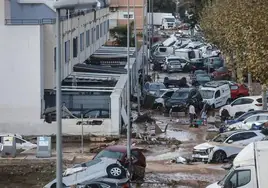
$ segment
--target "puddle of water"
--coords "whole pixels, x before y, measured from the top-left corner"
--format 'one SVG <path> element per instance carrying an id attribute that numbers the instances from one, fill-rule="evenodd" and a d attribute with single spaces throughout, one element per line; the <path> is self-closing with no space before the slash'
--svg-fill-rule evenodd
<path id="1" fill-rule="evenodd" d="M 156 161 L 167 160 L 171 160 L 176 158 L 180 156 L 183 156 L 189 153 L 184 152 L 184 150 L 182 149 L 177 149 L 179 150 L 175 150 L 174 152 L 170 152 L 172 151 L 167 152 L 157 155 L 154 154 L 153 156 L 147 156 L 146 159 L 148 161 Z"/>
<path id="2" fill-rule="evenodd" d="M 191 133 L 182 131 L 175 131 L 167 130 L 167 132 L 165 133 L 160 134 L 159 137 L 166 138 L 174 138 L 181 141 L 187 141 L 195 139 L 196 136 Z"/>

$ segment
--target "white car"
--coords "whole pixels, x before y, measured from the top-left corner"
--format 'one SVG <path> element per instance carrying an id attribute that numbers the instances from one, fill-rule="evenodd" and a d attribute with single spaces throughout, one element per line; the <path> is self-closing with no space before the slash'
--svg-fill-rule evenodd
<path id="1" fill-rule="evenodd" d="M 230 104 L 222 107 L 219 112 L 221 115 L 222 110 L 225 109 L 230 113 L 228 114 L 232 117 L 235 117 L 235 114 L 238 112 L 245 112 L 257 110 L 262 110 L 262 97 L 260 96 L 250 96 L 246 97 L 242 97 L 235 100 Z"/>
<path id="2" fill-rule="evenodd" d="M 255 114 L 257 115 L 253 115 L 247 118 L 243 121 L 232 124 L 227 127 L 229 129 L 227 130 L 238 129 L 242 129 L 247 130 L 251 129 L 253 124 L 258 125 L 262 125 L 260 124 L 264 123 L 268 121 L 268 114 Z"/>
<path id="3" fill-rule="evenodd" d="M 79 184 L 92 180 L 94 180 L 105 177 L 117 179 L 121 179 L 126 177 L 127 175 L 125 170 L 118 161 L 119 160 L 108 158 L 98 158 L 75 166 L 71 168 L 67 168 L 63 174 L 62 183 L 63 183 L 63 187 L 70 187 L 70 186 Z M 56 188 L 56 178 L 52 181 L 43 187 L 45 188 Z"/>
<path id="4" fill-rule="evenodd" d="M 3 147 L 2 139 L 5 137 L 13 137 L 14 140 L 15 138 L 16 144 L 16 149 L 19 150 L 29 150 L 37 147 L 37 145 L 32 143 L 28 141 L 23 139 L 21 135 L 15 134 L 0 134 L 0 146 L 1 152 Z"/>
<path id="5" fill-rule="evenodd" d="M 211 141 L 195 146 L 193 152 L 192 158 L 195 160 L 207 162 L 222 162 L 227 159 L 231 159 L 235 157 L 246 145 L 253 142 L 262 140 L 265 136 L 259 130 L 257 131 L 251 130 L 253 131 L 243 131 L 239 130 L 241 131 L 233 131 L 222 133 L 217 136 Z"/>
<path id="6" fill-rule="evenodd" d="M 180 62 L 181 68 L 182 70 L 187 63 L 188 62 L 185 58 L 173 55 L 170 55 L 165 58 L 165 62 L 163 68 L 164 71 L 167 71 L 168 64 L 171 62 L 177 61 L 175 62 Z"/>

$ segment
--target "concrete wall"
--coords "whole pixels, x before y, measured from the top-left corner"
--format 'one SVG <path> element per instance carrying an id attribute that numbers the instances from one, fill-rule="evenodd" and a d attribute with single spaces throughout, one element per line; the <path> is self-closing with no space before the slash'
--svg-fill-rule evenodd
<path id="1" fill-rule="evenodd" d="M 62 79 L 66 78 L 72 71 L 74 65 L 78 63 L 83 63 L 91 55 L 101 46 L 106 43 L 109 37 L 109 33 L 107 28 L 108 22 L 107 24 L 109 9 L 107 8 L 96 11 L 96 18 L 94 21 L 94 12 L 89 13 L 84 16 L 75 17 L 67 20 L 63 21 L 61 25 L 62 31 Z M 44 45 L 45 71 L 45 89 L 53 89 L 55 86 L 55 53 L 54 55 L 56 44 L 56 30 L 55 25 L 43 25 L 45 46 Z M 76 36 L 77 38 L 78 53 L 77 57 L 73 57 L 73 40 Z M 69 50 L 69 58 L 67 61 L 65 58 L 65 43 L 68 42 L 70 46 Z M 80 34 L 83 34 L 83 50 L 80 49 Z M 99 26 L 99 32 L 99 36 L 102 36 L 97 40 L 96 38 L 97 26 Z M 87 46 L 87 31 L 89 31 L 89 46 Z M 102 25 L 102 29 L 101 30 L 99 25 Z M 93 34 L 94 41 L 92 41 L 92 36 Z M 102 31 L 102 35 L 100 32 Z"/>
<path id="2" fill-rule="evenodd" d="M 1 64 L 0 74 L 1 86 L 0 109 L 1 118 L 0 122 L 29 122 L 33 119 L 40 119 L 41 99 L 42 92 L 41 68 L 40 35 L 40 26 L 13 26 L 12 27 L 0 26 L 0 40 L 2 45 L 0 50 Z M 30 35 L 30 37 L 24 37 Z"/>

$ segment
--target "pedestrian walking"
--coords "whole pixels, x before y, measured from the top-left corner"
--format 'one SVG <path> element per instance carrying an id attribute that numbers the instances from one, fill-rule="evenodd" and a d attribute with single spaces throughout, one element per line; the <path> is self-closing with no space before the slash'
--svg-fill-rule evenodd
<path id="1" fill-rule="evenodd" d="M 193 104 L 191 102 L 189 106 L 189 111 L 190 123 L 190 127 L 193 127 L 193 123 L 196 116 L 195 108 Z"/>

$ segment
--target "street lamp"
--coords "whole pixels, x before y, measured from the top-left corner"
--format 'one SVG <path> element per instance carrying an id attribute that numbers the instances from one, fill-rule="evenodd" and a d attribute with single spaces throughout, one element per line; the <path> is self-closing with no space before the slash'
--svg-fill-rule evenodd
<path id="1" fill-rule="evenodd" d="M 56 113 L 57 129 L 56 140 L 57 160 L 56 162 L 57 164 L 56 168 L 57 188 L 62 188 L 62 107 L 61 80 L 61 48 L 61 40 L 60 15 L 60 11 L 64 9 L 79 9 L 89 7 L 91 7 L 97 4 L 96 0 L 58 0 L 54 2 L 54 7 L 56 10 L 56 30 L 57 40 L 56 45 L 57 49 L 56 54 L 57 59 L 56 60 Z M 79 37 L 80 33 L 78 33 Z"/>

